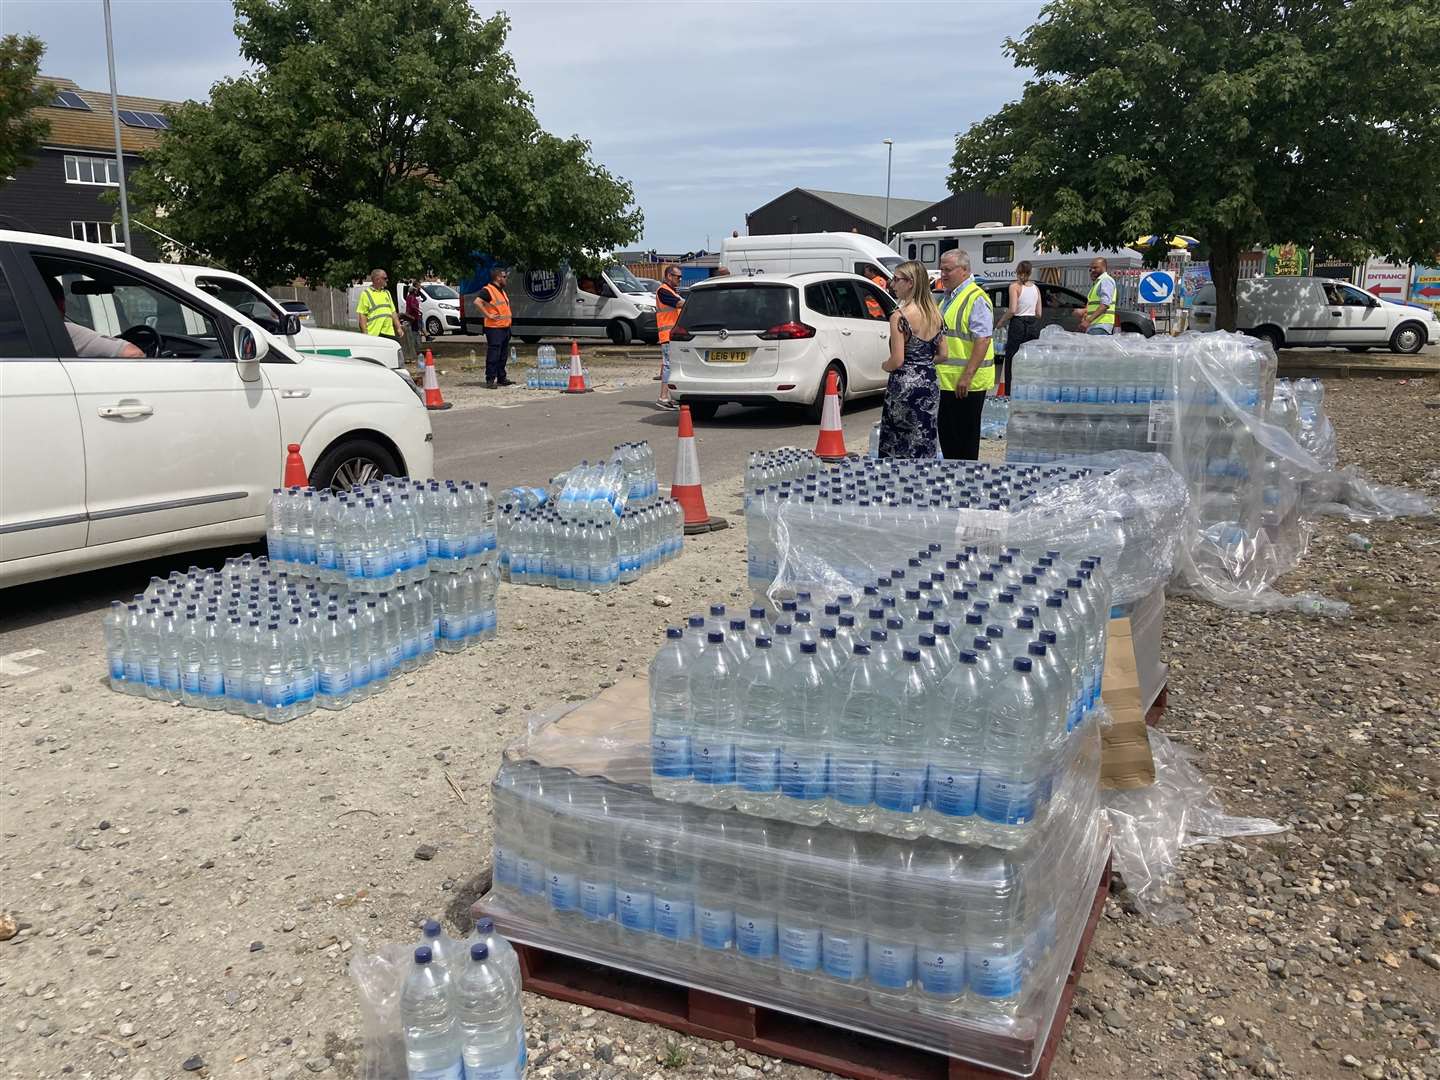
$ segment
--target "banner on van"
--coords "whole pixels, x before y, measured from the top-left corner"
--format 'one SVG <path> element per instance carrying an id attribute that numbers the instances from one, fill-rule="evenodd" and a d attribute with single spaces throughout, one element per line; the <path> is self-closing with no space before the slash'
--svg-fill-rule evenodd
<path id="1" fill-rule="evenodd" d="M 1440 266 L 1418 266 L 1414 267 L 1414 277 L 1410 287 L 1409 299 L 1411 303 L 1424 305 L 1440 316 Z"/>
<path id="2" fill-rule="evenodd" d="M 554 299 L 558 295 L 566 271 L 562 270 L 529 270 L 524 273 L 523 286 L 527 295 L 536 303 L 544 303 Z"/>

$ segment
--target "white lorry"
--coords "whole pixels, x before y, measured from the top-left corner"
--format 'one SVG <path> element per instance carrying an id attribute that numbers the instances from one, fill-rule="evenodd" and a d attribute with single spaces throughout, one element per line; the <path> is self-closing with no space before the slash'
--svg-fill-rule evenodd
<path id="1" fill-rule="evenodd" d="M 548 337 L 606 339 L 619 346 L 638 340 L 651 344 L 658 343 L 654 295 L 624 266 L 611 263 L 598 273 L 579 273 L 565 266 L 555 269 L 528 270 L 516 268 L 510 272 L 507 289 L 512 312 L 512 335 L 529 344 Z M 462 333 L 483 333 L 483 316 L 478 305 L 479 287 L 475 282 L 489 276 L 478 274 L 462 287 L 460 315 Z"/>

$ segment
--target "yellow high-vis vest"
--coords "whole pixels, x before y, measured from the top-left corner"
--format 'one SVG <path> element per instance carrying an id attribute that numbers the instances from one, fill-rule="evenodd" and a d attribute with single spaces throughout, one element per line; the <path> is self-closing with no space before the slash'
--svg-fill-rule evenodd
<path id="1" fill-rule="evenodd" d="M 944 344 L 944 359 L 936 363 L 937 378 L 942 391 L 954 392 L 968 364 L 975 336 L 970 329 L 972 312 L 977 302 L 993 309 L 986 291 L 972 278 L 944 306 L 942 313 Z M 971 381 L 970 388 L 977 391 L 992 389 L 995 383 L 993 334 L 987 346 L 986 354 Z"/>
<path id="2" fill-rule="evenodd" d="M 1106 312 L 1098 318 L 1094 317 L 1094 312 L 1098 310 L 1104 302 L 1100 299 L 1099 292 L 1101 282 L 1110 277 L 1103 273 L 1092 285 L 1087 298 L 1086 313 L 1089 326 L 1110 326 L 1112 333 L 1115 323 L 1115 301 L 1111 302 Z M 1111 279 L 1112 290 L 1114 290 L 1114 281 Z"/>

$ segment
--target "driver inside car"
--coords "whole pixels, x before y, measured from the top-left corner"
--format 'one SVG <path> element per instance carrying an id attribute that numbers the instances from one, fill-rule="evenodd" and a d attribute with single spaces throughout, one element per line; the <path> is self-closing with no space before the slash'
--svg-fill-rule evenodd
<path id="1" fill-rule="evenodd" d="M 145 353 L 135 345 L 122 339 L 104 335 L 64 317 L 64 325 L 70 337 L 77 357 L 90 358 L 118 358 L 137 359 L 145 357 Z M 52 296 L 63 318 L 65 314 L 65 291 L 60 279 L 47 276 L 46 281 Z"/>

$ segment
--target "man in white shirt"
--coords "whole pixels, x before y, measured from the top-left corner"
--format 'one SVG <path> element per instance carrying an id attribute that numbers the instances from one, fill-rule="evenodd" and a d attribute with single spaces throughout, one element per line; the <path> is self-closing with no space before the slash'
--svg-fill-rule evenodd
<path id="1" fill-rule="evenodd" d="M 125 340 L 103 335 L 90 328 L 64 318 L 64 325 L 70 337 L 77 357 L 88 358 L 120 358 L 135 359 L 144 358 L 145 354 L 140 348 Z M 65 295 L 64 288 L 59 279 L 46 276 L 45 280 L 63 318 L 65 311 Z"/>

